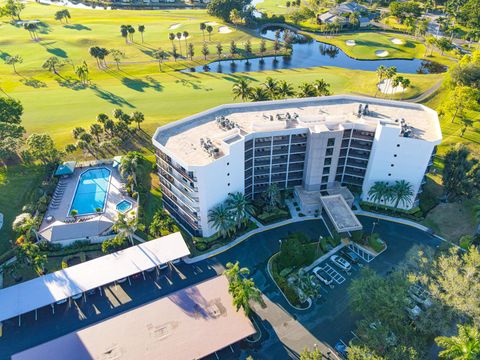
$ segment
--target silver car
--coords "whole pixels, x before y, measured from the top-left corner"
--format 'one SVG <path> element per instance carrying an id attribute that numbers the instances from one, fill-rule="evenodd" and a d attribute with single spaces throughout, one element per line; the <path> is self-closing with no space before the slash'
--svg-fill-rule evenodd
<path id="1" fill-rule="evenodd" d="M 350 271 L 351 269 L 351 265 L 348 261 L 341 257 L 337 255 L 332 255 L 330 258 L 330 259 L 336 266 L 345 271 Z"/>

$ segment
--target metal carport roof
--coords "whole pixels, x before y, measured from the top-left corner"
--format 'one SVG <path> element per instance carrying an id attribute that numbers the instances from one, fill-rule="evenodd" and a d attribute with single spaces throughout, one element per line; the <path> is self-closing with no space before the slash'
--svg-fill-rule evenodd
<path id="1" fill-rule="evenodd" d="M 189 255 L 189 250 L 180 232 L 172 234 L 150 241 L 61 270 L 0 290 L 0 322 L 40 308 L 81 293 L 132 275 Z"/>

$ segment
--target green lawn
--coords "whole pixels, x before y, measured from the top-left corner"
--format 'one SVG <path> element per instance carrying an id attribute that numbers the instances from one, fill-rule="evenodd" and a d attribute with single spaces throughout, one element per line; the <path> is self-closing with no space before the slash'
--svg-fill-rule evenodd
<path id="1" fill-rule="evenodd" d="M 13 231 L 11 229 L 11 224 L 17 215 L 21 213 L 22 206 L 28 202 L 37 190 L 45 174 L 43 167 L 39 166 L 16 165 L 18 166 L 0 167 L 0 210 L 4 215 L 4 225 L 0 231 L 0 255 L 10 249 L 10 240 L 15 240 Z"/>

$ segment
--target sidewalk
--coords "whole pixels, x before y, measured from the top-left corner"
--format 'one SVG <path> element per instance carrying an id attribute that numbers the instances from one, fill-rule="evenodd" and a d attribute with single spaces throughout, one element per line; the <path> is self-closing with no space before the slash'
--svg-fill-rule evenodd
<path id="1" fill-rule="evenodd" d="M 256 234 L 289 224 L 306 220 L 311 220 L 322 219 L 319 217 L 310 216 L 301 217 L 288 219 L 283 221 L 268 225 L 262 225 L 256 221 L 254 222 L 261 225 L 258 228 L 250 231 L 237 238 L 233 241 L 223 246 L 201 255 L 191 258 L 184 258 L 184 263 L 191 264 L 205 260 L 211 257 L 213 257 L 230 249 L 252 236 Z"/>

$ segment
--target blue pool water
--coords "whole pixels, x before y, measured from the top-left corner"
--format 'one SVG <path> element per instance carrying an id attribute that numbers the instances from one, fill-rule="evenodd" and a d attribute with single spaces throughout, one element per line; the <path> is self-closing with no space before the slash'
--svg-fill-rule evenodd
<path id="1" fill-rule="evenodd" d="M 132 208 L 132 204 L 130 201 L 126 200 L 123 200 L 117 204 L 116 207 L 117 211 L 124 213 Z"/>
<path id="2" fill-rule="evenodd" d="M 70 211 L 74 209 L 78 211 L 78 215 L 82 215 L 95 213 L 97 208 L 99 208 L 103 211 L 107 194 L 110 177 L 110 170 L 105 168 L 89 169 L 79 176 L 78 183 L 71 207 Z"/>

